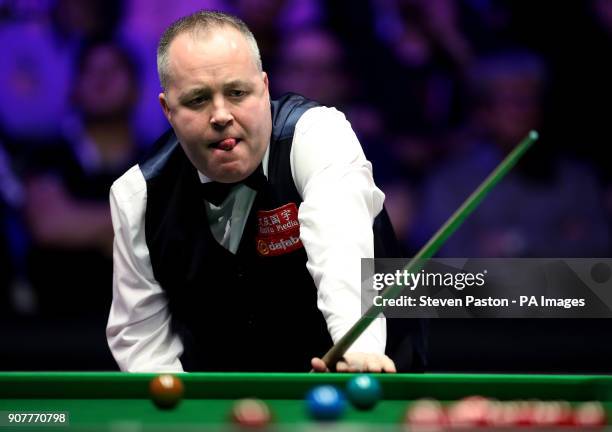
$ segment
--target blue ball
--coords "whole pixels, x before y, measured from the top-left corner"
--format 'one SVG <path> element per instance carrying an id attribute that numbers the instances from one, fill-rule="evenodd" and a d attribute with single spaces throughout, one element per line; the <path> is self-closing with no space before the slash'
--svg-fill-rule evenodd
<path id="1" fill-rule="evenodd" d="M 369 375 L 358 375 L 350 379 L 347 385 L 347 395 L 349 400 L 356 408 L 364 410 L 370 409 L 374 407 L 382 397 L 382 390 L 379 381 L 375 378 Z"/>
<path id="2" fill-rule="evenodd" d="M 330 385 L 322 385 L 314 388 L 308 393 L 306 397 L 307 409 L 311 417 L 320 420 L 334 420 L 340 418 L 346 407 L 346 400 L 343 394 L 337 389 Z"/>

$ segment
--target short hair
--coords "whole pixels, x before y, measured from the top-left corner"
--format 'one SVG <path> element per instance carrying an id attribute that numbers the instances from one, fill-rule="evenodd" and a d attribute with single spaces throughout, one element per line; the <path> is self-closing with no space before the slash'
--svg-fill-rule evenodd
<path id="1" fill-rule="evenodd" d="M 164 91 L 168 84 L 169 76 L 168 65 L 169 61 L 168 56 L 169 47 L 172 42 L 178 35 L 188 32 L 194 33 L 198 31 L 205 31 L 226 26 L 232 27 L 241 33 L 245 38 L 250 46 L 255 64 L 259 71 L 263 70 L 259 49 L 256 41 L 252 33 L 246 24 L 238 18 L 232 15 L 216 11 L 201 10 L 179 19 L 172 23 L 164 32 L 160 39 L 157 50 L 157 66 L 160 83 Z"/>

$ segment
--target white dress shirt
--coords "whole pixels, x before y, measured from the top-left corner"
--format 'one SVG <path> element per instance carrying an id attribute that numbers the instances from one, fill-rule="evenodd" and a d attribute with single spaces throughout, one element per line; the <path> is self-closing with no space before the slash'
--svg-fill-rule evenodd
<path id="1" fill-rule="evenodd" d="M 373 220 L 383 207 L 384 195 L 374 184 L 371 165 L 366 159 L 351 126 L 342 113 L 332 108 L 316 107 L 306 111 L 296 124 L 290 157 L 292 177 L 303 200 L 299 208 L 300 237 L 307 254 L 307 267 L 318 289 L 318 307 L 323 314 L 333 341 L 337 342 L 361 316 L 361 282 L 360 259 L 373 257 Z M 109 346 L 122 371 L 179 372 L 183 370 L 179 358 L 184 350 L 181 339 L 171 331 L 168 301 L 164 291 L 154 277 L 146 241 L 144 224 L 147 198 L 146 182 L 139 167 L 135 165 L 113 184 L 110 194 L 111 212 L 115 234 L 114 255 L 113 298 L 107 329 Z M 214 236 L 220 244 L 233 253 L 237 251 L 248 214 L 252 206 L 256 192 L 244 185 L 237 186 L 219 208 L 206 201 L 208 221 Z M 374 321 L 348 351 L 359 352 L 384 353 L 386 337 L 385 320 L 381 318 Z M 267 177 L 268 150 L 263 161 L 264 173 Z M 200 180 L 211 181 L 200 173 Z M 311 353 L 319 357 L 325 353 Z"/>

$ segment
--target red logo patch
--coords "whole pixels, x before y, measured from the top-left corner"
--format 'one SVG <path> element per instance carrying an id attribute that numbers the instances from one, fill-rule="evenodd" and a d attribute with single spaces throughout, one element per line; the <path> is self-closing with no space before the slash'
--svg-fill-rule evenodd
<path id="1" fill-rule="evenodd" d="M 298 218 L 298 210 L 295 203 L 288 203 L 276 209 L 270 210 L 261 210 L 257 212 L 258 226 L 256 240 L 256 245 L 258 253 L 262 256 L 276 256 L 288 253 L 303 247 L 303 245 L 299 237 L 300 233 Z"/>

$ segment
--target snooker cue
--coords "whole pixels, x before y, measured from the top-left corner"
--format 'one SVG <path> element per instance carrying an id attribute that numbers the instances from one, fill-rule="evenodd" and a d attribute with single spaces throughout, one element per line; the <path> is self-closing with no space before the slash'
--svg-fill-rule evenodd
<path id="1" fill-rule="evenodd" d="M 478 206 L 485 197 L 512 168 L 538 138 L 538 132 L 532 129 L 528 134 L 505 158 L 464 202 L 449 218 L 445 223 L 419 251 L 409 262 L 403 270 L 410 273 L 418 272 L 423 265 L 422 261 L 432 257 L 444 243 L 460 226 L 464 221 Z M 330 370 L 341 360 L 345 352 L 378 316 L 382 312 L 383 306 L 371 305 L 365 313 L 329 351 L 323 356 L 322 360 Z M 404 287 L 394 285 L 385 290 L 382 299 L 392 299 L 397 297 L 402 291 Z"/>

